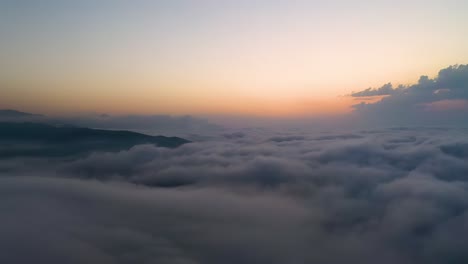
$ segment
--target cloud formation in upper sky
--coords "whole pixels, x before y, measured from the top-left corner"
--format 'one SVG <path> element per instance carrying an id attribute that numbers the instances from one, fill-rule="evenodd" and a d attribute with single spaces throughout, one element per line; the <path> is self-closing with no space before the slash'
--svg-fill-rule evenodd
<path id="1" fill-rule="evenodd" d="M 363 97 L 378 96 L 382 96 L 389 95 L 393 94 L 398 91 L 401 87 L 394 89 L 392 84 L 391 83 L 387 83 L 381 87 L 376 89 L 369 88 L 365 90 L 357 92 L 352 93 L 351 96 L 354 97 Z"/>
<path id="2" fill-rule="evenodd" d="M 466 120 L 466 115 L 468 112 L 468 65 L 458 65 L 442 69 L 434 79 L 431 79 L 426 76 L 421 76 L 417 84 L 409 86 L 401 86 L 394 88 L 391 84 L 387 84 L 377 89 L 367 89 L 363 91 L 354 93 L 350 95 L 357 98 L 369 96 L 385 96 L 382 100 L 372 103 L 362 102 L 354 106 L 355 112 L 369 123 L 386 124 L 396 125 L 401 124 L 407 125 L 411 124 L 428 125 L 457 125 Z"/>

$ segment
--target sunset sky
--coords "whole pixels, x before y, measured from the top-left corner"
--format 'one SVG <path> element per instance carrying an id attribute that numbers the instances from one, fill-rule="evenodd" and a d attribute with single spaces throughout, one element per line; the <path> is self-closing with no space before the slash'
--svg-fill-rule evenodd
<path id="1" fill-rule="evenodd" d="M 250 0 L 223 1 L 217 0 L 123 1 L 23 1 L 5 0 L 0 2 L 0 107 L 51 114 L 93 112 L 117 114 L 170 114 L 288 116 L 346 113 L 356 101 L 346 96 L 353 92 L 391 82 L 396 85 L 416 83 L 421 75 L 436 76 L 439 70 L 450 65 L 466 63 L 468 59 L 468 0 L 454 0 L 332 1 Z"/>

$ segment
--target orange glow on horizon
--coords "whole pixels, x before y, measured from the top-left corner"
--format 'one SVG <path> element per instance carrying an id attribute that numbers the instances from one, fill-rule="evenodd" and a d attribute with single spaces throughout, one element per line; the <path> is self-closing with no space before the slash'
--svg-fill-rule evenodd
<path id="1" fill-rule="evenodd" d="M 78 87 L 94 87 L 86 82 L 76 82 L 72 85 L 62 84 L 45 86 L 49 88 L 39 88 L 40 92 L 31 93 L 16 87 L 32 87 L 32 82 L 23 81 L 5 85 L 6 89 L 1 101 L 2 107 L 22 110 L 51 115 L 61 115 L 85 113 L 104 113 L 118 115 L 138 114 L 149 115 L 159 114 L 178 115 L 232 115 L 266 117 L 282 117 L 289 118 L 323 115 L 337 115 L 352 112 L 352 105 L 362 102 L 374 102 L 382 97 L 366 98 L 355 98 L 348 96 L 305 96 L 301 97 L 292 95 L 282 96 L 278 94 L 261 96 L 259 94 L 250 96 L 238 93 L 233 89 L 231 93 L 222 94 L 214 89 L 207 93 L 195 93 L 188 91 L 173 90 L 173 92 L 162 92 L 149 85 L 145 88 L 139 88 L 134 92 L 126 87 L 130 84 L 121 83 L 110 88 L 92 89 Z M 59 89 L 58 86 L 68 87 L 68 89 Z M 112 92 L 118 90 L 122 92 Z"/>

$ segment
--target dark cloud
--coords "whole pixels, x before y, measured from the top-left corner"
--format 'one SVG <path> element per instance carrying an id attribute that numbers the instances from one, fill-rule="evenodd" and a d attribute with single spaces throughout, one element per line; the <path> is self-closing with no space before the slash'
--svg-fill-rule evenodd
<path id="1" fill-rule="evenodd" d="M 465 263 L 468 259 L 464 239 L 468 234 L 466 223 L 468 219 L 468 163 L 466 130 L 448 130 L 398 127 L 394 129 L 337 132 L 327 135 L 320 133 L 281 132 L 274 136 L 252 136 L 246 132 L 222 140 L 190 143 L 172 150 L 145 144 L 115 153 L 96 153 L 75 159 L 17 158 L 0 160 L 0 262 L 8 263 L 315 263 Z"/>
<path id="2" fill-rule="evenodd" d="M 401 89 L 405 88 L 401 86 L 395 89 L 394 89 L 392 83 L 388 83 L 377 89 L 369 88 L 367 89 L 359 92 L 355 92 L 350 95 L 353 97 L 362 97 L 381 96 L 389 95 L 393 94 Z"/>
<path id="3" fill-rule="evenodd" d="M 378 89 L 368 89 L 357 93 L 353 93 L 352 96 L 357 97 L 363 96 L 388 95 L 379 101 L 374 103 L 363 102 L 354 106 L 356 114 L 366 123 L 390 125 L 427 125 L 436 126 L 443 125 L 460 126 L 466 119 L 466 115 L 468 112 L 468 65 L 459 65 L 449 67 L 440 71 L 437 77 L 431 79 L 426 76 L 421 76 L 417 84 L 409 86 L 401 86 L 397 88 L 393 88 L 389 83 Z"/>
<path id="4" fill-rule="evenodd" d="M 245 138 L 246 136 L 246 134 L 240 131 L 235 131 L 237 132 L 228 133 L 224 133 L 223 136 L 224 137 L 227 139 L 238 139 Z"/>
<path id="5" fill-rule="evenodd" d="M 275 142 L 280 142 L 297 141 L 303 140 L 306 138 L 302 136 L 295 136 L 291 135 L 289 136 L 278 136 L 270 138 L 269 140 Z"/>

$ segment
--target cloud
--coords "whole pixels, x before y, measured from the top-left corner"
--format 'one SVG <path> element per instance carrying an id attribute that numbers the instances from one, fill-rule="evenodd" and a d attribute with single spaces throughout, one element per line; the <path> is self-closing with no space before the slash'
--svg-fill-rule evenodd
<path id="1" fill-rule="evenodd" d="M 393 125 L 450 125 L 459 126 L 461 121 L 465 120 L 466 113 L 468 112 L 468 69 L 468 65 L 456 65 L 440 70 L 437 77 L 431 79 L 426 76 L 421 76 L 417 84 L 395 88 L 388 84 L 378 89 L 368 89 L 351 95 L 355 97 L 381 95 L 389 95 L 376 102 L 363 102 L 354 106 L 356 115 L 360 117 L 366 123 Z"/>
<path id="2" fill-rule="evenodd" d="M 291 201 L 268 195 L 247 197 L 209 189 L 181 191 L 173 190 L 155 190 L 122 184 L 104 184 L 91 181 L 84 181 L 42 178 L 1 178 L 0 197 L 9 199 L 1 202 L 3 211 L 0 226 L 2 232 L 0 260 L 4 263 L 29 263 L 38 261 L 42 263 L 239 263 L 258 261 L 264 263 L 270 262 L 286 261 L 287 251 L 274 255 L 280 259 L 275 260 L 268 250 L 280 251 L 294 248 L 294 236 L 301 237 L 300 227 L 307 211 Z M 15 210 L 6 215 L 13 205 Z M 248 248 L 243 244 L 249 242 Z"/>
<path id="3" fill-rule="evenodd" d="M 225 139 L 190 143 L 173 150 L 144 144 L 118 153 L 96 153 L 75 159 L 19 158 L 0 160 L 0 263 L 56 262 L 65 263 L 336 263 L 445 263 L 450 262 L 465 263 L 468 259 L 463 239 L 468 233 L 465 223 L 468 219 L 468 163 L 466 131 L 458 129 L 417 129 L 401 128 L 366 131 L 338 131 L 327 133 L 285 132 L 259 137 L 246 132 L 233 134 Z"/>
<path id="4" fill-rule="evenodd" d="M 365 90 L 359 92 L 355 92 L 350 95 L 353 97 L 362 97 L 381 96 L 389 95 L 393 94 L 399 90 L 403 88 L 404 87 L 401 87 L 394 89 L 392 84 L 391 83 L 387 83 L 381 87 L 376 89 L 369 88 Z"/>
<path id="5" fill-rule="evenodd" d="M 447 99 L 445 100 L 441 100 L 425 104 L 425 107 L 427 111 L 441 112 L 442 111 L 464 111 L 468 110 L 468 100 L 460 99 Z"/>

